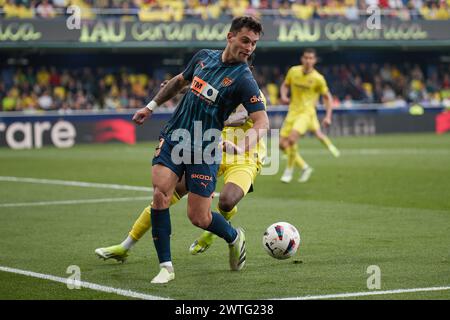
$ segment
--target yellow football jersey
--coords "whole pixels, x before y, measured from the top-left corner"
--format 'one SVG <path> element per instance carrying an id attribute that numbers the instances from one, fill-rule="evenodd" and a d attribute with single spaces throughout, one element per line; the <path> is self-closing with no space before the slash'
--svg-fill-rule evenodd
<path id="1" fill-rule="evenodd" d="M 260 139 L 256 145 L 249 151 L 242 155 L 234 155 L 228 154 L 224 152 L 222 158 L 222 164 L 249 164 L 253 163 L 261 167 L 263 158 L 266 157 L 266 146 L 264 140 Z M 222 139 L 225 140 L 231 141 L 237 145 L 238 140 L 242 139 L 244 135 L 249 129 L 253 127 L 253 122 L 249 117 L 244 124 L 240 126 L 235 127 L 227 126 L 223 128 L 222 135 Z M 260 90 L 260 94 L 263 101 L 265 107 L 267 107 L 266 99 L 264 95 Z"/>
<path id="2" fill-rule="evenodd" d="M 320 96 L 328 92 L 327 84 L 325 79 L 317 70 L 313 69 L 313 71 L 307 74 L 303 74 L 303 66 L 300 65 L 291 67 L 286 75 L 285 82 L 290 88 L 291 94 L 289 108 L 289 114 L 307 113 L 311 114 L 316 112 L 316 105 Z"/>

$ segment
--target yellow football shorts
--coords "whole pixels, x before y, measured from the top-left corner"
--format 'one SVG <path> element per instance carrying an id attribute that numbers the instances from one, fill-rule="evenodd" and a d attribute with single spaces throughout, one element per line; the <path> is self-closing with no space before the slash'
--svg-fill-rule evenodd
<path id="1" fill-rule="evenodd" d="M 259 172 L 259 168 L 254 164 L 221 164 L 218 173 L 218 177 L 223 175 L 225 184 L 230 182 L 235 184 L 239 186 L 244 193 L 244 197 L 248 192 L 253 192 L 253 184 L 256 177 Z"/>
<path id="2" fill-rule="evenodd" d="M 314 132 L 320 129 L 320 125 L 316 114 L 301 113 L 297 115 L 288 115 L 285 119 L 282 126 L 280 133 L 280 137 L 288 137 L 293 129 L 301 135 L 303 135 L 308 131 Z"/>

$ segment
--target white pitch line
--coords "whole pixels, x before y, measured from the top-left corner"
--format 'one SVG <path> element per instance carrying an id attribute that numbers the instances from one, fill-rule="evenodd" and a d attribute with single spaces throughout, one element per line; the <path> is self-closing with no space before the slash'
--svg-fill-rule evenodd
<path id="1" fill-rule="evenodd" d="M 443 287 L 416 288 L 410 289 L 401 289 L 381 291 L 359 292 L 352 293 L 332 294 L 325 295 L 307 296 L 286 298 L 272 299 L 270 300 L 318 300 L 323 299 L 346 298 L 357 297 L 379 295 L 396 294 L 407 293 L 420 292 L 435 291 L 439 291 L 450 290 L 450 286 L 445 286 Z"/>
<path id="2" fill-rule="evenodd" d="M 150 200 L 150 197 L 124 197 L 120 198 L 107 198 L 87 199 L 71 200 L 49 201 L 34 202 L 12 203 L 8 203 L 0 204 L 0 207 L 15 207 L 36 206 L 59 205 L 64 205 L 87 204 L 97 203 L 114 202 L 123 202 L 127 201 L 146 200 Z"/>
<path id="3" fill-rule="evenodd" d="M 75 181 L 60 180 L 46 179 L 41 179 L 21 177 L 5 176 L 0 176 L 0 181 L 30 183 L 59 185 L 81 187 L 96 188 L 100 188 L 122 190 L 128 190 L 139 191 L 152 192 L 154 188 L 148 187 L 113 184 L 95 183 Z"/>
<path id="4" fill-rule="evenodd" d="M 166 298 L 157 296 L 149 295 L 144 293 L 128 290 L 111 287 L 83 281 L 73 281 L 72 279 L 64 278 L 46 274 L 38 273 L 30 271 L 2 266 L 0 266 L 0 271 L 23 275 L 25 276 L 47 280 L 61 283 L 66 284 L 70 283 L 72 285 L 90 289 L 92 290 L 115 294 L 127 297 L 135 298 L 145 300 L 171 300 L 170 298 Z"/>
<path id="5" fill-rule="evenodd" d="M 374 155 L 379 155 L 383 156 L 384 155 L 450 155 L 450 150 L 442 149 L 371 149 L 365 148 L 367 149 L 340 149 L 342 155 L 367 155 L 369 156 Z M 314 149 L 303 149 L 303 152 L 306 154 L 320 155 L 329 153 L 329 151 L 324 149 L 320 150 Z"/>
<path id="6" fill-rule="evenodd" d="M 115 294 L 128 297 L 146 300 L 171 300 L 171 299 L 128 290 L 111 287 L 83 281 L 75 281 L 71 280 L 69 283 L 69 278 L 65 278 L 19 269 L 2 266 L 0 266 L 0 271 L 12 273 L 47 280 L 65 284 L 78 285 L 83 288 L 87 288 L 92 290 Z M 442 287 L 417 288 L 411 289 L 401 289 L 381 291 L 362 292 L 324 295 L 308 296 L 287 298 L 269 299 L 270 300 L 317 300 L 322 299 L 345 298 L 367 296 L 393 294 L 436 291 L 443 291 L 450 290 L 450 286 L 446 286 Z"/>
<path id="7" fill-rule="evenodd" d="M 146 187 L 126 185 L 113 184 L 95 183 L 75 181 L 44 179 L 30 178 L 22 177 L 4 176 L 0 176 L 0 181 L 29 183 L 48 184 L 59 185 L 81 187 L 96 188 L 100 188 L 120 190 L 127 190 L 149 192 L 153 192 L 153 187 Z M 218 196 L 221 194 L 215 191 L 214 196 Z"/>

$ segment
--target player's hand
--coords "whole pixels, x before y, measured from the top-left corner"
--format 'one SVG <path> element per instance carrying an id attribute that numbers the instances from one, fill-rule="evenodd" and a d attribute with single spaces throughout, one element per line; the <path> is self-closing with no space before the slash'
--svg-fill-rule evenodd
<path id="1" fill-rule="evenodd" d="M 282 97 L 284 96 L 280 97 L 280 101 L 283 105 L 284 104 L 288 105 L 290 103 L 290 99 L 287 97 Z"/>
<path id="2" fill-rule="evenodd" d="M 151 116 L 152 112 L 152 111 L 145 107 L 144 107 L 135 112 L 132 119 L 136 124 L 141 125 L 145 122 L 145 120 Z"/>
<path id="3" fill-rule="evenodd" d="M 227 126 L 236 127 L 241 126 L 246 123 L 247 119 L 249 118 L 247 112 L 237 112 L 237 113 L 230 115 L 228 119 L 224 122 L 225 126 Z"/>
<path id="4" fill-rule="evenodd" d="M 229 123 L 228 126 L 232 126 L 237 127 L 241 126 L 245 124 L 248 118 L 249 117 L 242 117 L 244 118 L 237 119 L 232 122 Z"/>
<path id="5" fill-rule="evenodd" d="M 330 126 L 331 126 L 332 120 L 331 122 L 331 117 L 325 117 L 322 121 L 322 126 L 326 128 Z"/>
<path id="6" fill-rule="evenodd" d="M 240 147 L 235 144 L 234 143 L 227 140 L 225 140 L 221 142 L 222 148 L 223 151 L 229 154 L 234 154 L 234 155 L 238 154 L 243 154 L 244 152 L 244 150 Z"/>

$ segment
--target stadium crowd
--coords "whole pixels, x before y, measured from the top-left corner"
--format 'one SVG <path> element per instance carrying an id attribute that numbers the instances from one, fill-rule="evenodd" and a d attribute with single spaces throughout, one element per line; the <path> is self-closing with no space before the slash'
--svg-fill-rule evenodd
<path id="1" fill-rule="evenodd" d="M 136 72 L 131 68 L 96 68 L 66 69 L 43 67 L 15 67 L 3 68 L 0 72 L 0 110 L 32 112 L 40 110 L 59 110 L 63 112 L 88 109 L 118 110 L 143 107 L 159 88 L 160 82 L 172 75 L 162 72 L 146 73 Z M 342 64 L 322 65 L 317 69 L 324 74 L 334 98 L 334 106 L 338 108 L 351 108 L 362 103 L 379 103 L 385 107 L 396 106 L 404 106 L 408 103 L 415 102 L 435 106 L 442 104 L 450 106 L 450 65 L 430 65 L 423 66 L 407 63 L 400 65 L 387 63 L 381 64 L 366 64 L 362 63 L 349 66 Z M 275 68 L 271 66 L 258 66 L 255 72 L 255 77 L 266 96 L 270 105 L 279 105 L 279 89 L 287 69 Z M 167 102 L 164 107 L 174 108 L 179 97 Z"/>
<path id="2" fill-rule="evenodd" d="M 402 20 L 424 19 L 429 20 L 450 20 L 450 0 L 131 0 L 127 1 L 121 0 L 0 0 L 0 10 L 5 18 L 42 18 L 47 19 L 65 15 L 67 6 L 76 5 L 82 9 L 82 18 L 92 19 L 99 15 L 106 14 L 120 19 L 147 21 L 178 21 L 192 17 L 205 19 L 215 19 L 225 16 L 229 17 L 245 15 L 272 17 L 288 17 L 305 20 L 311 19 L 334 18 L 356 20 L 367 15 L 367 8 L 374 5 L 379 7 L 386 16 L 398 18 Z"/>

